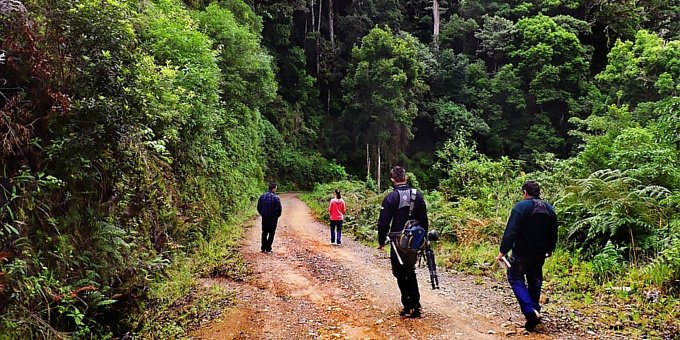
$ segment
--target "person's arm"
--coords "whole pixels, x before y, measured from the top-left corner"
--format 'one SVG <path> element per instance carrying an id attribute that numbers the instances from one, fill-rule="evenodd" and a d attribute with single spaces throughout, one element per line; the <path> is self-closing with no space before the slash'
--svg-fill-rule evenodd
<path id="1" fill-rule="evenodd" d="M 346 205 L 343 199 L 340 200 L 341 204 L 341 212 L 343 216 L 343 220 L 344 218 L 345 213 L 346 215 Z"/>
<path id="2" fill-rule="evenodd" d="M 558 234 L 557 216 L 553 210 L 551 210 L 551 221 L 549 227 L 549 235 L 547 252 L 546 256 L 550 256 L 554 251 L 556 247 Z"/>
<path id="3" fill-rule="evenodd" d="M 378 237 L 379 249 L 383 248 L 385 244 L 385 240 L 390 229 L 390 224 L 392 220 L 393 216 L 392 210 L 389 204 L 388 198 L 389 194 L 383 200 L 381 205 L 381 209 L 378 221 Z"/>
<path id="4" fill-rule="evenodd" d="M 258 200 L 257 209 L 258 212 L 261 216 L 262 214 L 263 202 L 263 198 L 261 195 Z"/>
<path id="5" fill-rule="evenodd" d="M 518 234 L 519 230 L 519 226 L 522 216 L 519 210 L 516 205 L 512 210 L 506 226 L 500 247 L 500 255 L 506 255 L 512 248 L 514 244 Z"/>
<path id="6" fill-rule="evenodd" d="M 275 201 L 274 201 L 276 213 L 277 218 L 278 217 L 280 217 L 282 213 L 282 208 L 280 198 L 277 196 L 275 196 Z"/>
<path id="7" fill-rule="evenodd" d="M 332 198 L 329 202 L 328 208 L 329 216 L 332 214 L 333 199 Z"/>

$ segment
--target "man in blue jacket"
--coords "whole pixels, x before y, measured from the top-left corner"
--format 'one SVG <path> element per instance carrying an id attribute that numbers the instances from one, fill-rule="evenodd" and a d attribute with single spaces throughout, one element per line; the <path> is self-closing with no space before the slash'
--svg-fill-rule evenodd
<path id="1" fill-rule="evenodd" d="M 267 192 L 261 195 L 258 201 L 257 209 L 262 217 L 262 227 L 261 248 L 261 252 L 272 252 L 272 247 L 274 236 L 276 231 L 278 218 L 281 216 L 282 210 L 280 199 L 275 193 L 277 190 L 277 185 L 274 183 L 270 183 Z"/>
<path id="2" fill-rule="evenodd" d="M 390 177 L 395 189 L 387 195 L 382 202 L 378 225 L 378 235 L 379 249 L 383 249 L 388 235 L 401 232 L 406 222 L 411 219 L 417 220 L 426 231 L 428 227 L 428 221 L 426 205 L 422 195 L 419 191 L 415 191 L 413 214 L 409 217 L 411 190 L 407 183 L 406 170 L 402 167 L 396 166 L 390 170 Z M 401 293 L 401 300 L 403 308 L 399 315 L 414 318 L 421 317 L 420 295 L 415 271 L 416 253 L 397 255 L 395 247 L 391 247 L 390 254 L 392 272 L 396 279 Z"/>
<path id="3" fill-rule="evenodd" d="M 510 266 L 507 270 L 508 280 L 519 303 L 522 312 L 526 318 L 525 328 L 532 332 L 540 321 L 540 311 L 541 307 L 539 303 L 542 281 L 542 268 L 545 260 L 555 249 L 557 238 L 557 218 L 552 206 L 540 198 L 540 188 L 537 182 L 527 181 L 522 185 L 523 200 L 517 203 L 513 208 L 506 227 L 500 247 L 500 252 L 496 259 L 500 261 L 512 248 L 512 255 L 509 261 Z"/>

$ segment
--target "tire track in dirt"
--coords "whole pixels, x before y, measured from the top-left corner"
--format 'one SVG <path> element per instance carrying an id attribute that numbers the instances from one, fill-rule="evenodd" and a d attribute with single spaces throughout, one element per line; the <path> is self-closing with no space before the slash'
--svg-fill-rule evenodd
<path id="1" fill-rule="evenodd" d="M 279 221 L 272 253 L 260 253 L 260 219 L 255 220 L 249 229 L 241 251 L 251 273 L 245 282 L 234 282 L 223 279 L 204 280 L 205 285 L 218 284 L 236 292 L 237 300 L 234 306 L 224 311 L 220 319 L 194 332 L 191 336 L 202 339 L 318 339 L 486 339 L 517 335 L 532 339 L 550 338 L 549 334 L 533 333 L 528 335 L 516 328 L 521 326 L 521 317 L 507 294 L 508 288 L 498 289 L 497 284 L 476 284 L 465 276 L 440 273 L 440 290 L 430 290 L 428 269 L 419 269 L 418 275 L 424 317 L 416 319 L 399 317 L 400 304 L 398 288 L 391 272 L 388 254 L 362 245 L 344 236 L 342 246 L 329 245 L 328 226 L 314 220 L 310 210 L 295 194 L 281 194 L 283 214 Z M 556 337 L 570 338 L 563 334 Z"/>

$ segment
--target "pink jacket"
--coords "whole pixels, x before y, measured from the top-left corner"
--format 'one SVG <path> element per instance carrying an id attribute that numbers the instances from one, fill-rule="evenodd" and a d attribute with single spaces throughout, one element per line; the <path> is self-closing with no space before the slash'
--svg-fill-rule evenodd
<path id="1" fill-rule="evenodd" d="M 346 209 L 344 200 L 342 199 L 333 198 L 330 202 L 328 210 L 329 210 L 331 220 L 335 221 L 344 220 L 345 210 Z"/>

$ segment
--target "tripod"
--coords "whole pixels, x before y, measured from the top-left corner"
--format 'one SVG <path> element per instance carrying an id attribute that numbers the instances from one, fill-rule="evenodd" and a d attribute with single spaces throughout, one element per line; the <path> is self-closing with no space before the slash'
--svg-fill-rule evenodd
<path id="1" fill-rule="evenodd" d="M 418 251 L 418 261 L 419 267 L 423 267 L 423 259 L 427 266 L 429 271 L 431 284 L 433 289 L 439 289 L 439 285 L 437 272 L 434 253 L 430 246 L 430 242 L 428 242 L 426 246 L 422 249 Z"/>

